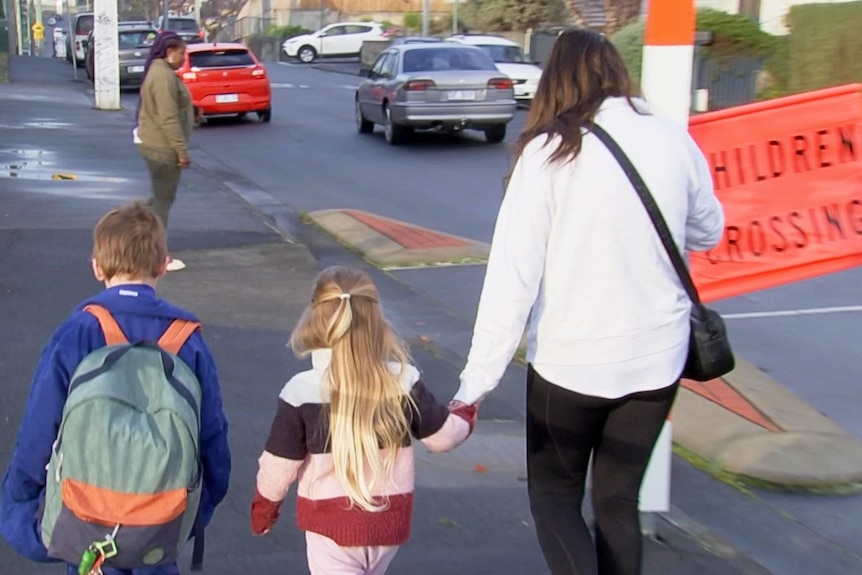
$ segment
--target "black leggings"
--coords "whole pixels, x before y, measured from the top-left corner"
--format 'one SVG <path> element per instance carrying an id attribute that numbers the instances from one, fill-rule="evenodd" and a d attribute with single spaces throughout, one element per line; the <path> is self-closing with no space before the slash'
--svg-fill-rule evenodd
<path id="1" fill-rule="evenodd" d="M 613 400 L 578 394 L 547 382 L 530 366 L 527 385 L 527 453 L 529 498 L 538 538 L 546 561 L 553 575 L 637 575 L 641 573 L 642 543 L 638 505 L 640 486 L 654 446 L 674 400 L 678 383 L 660 390 L 640 393 Z M 591 454 L 593 458 L 592 494 L 596 525 L 596 538 L 594 543 L 582 513 L 582 504 Z"/>

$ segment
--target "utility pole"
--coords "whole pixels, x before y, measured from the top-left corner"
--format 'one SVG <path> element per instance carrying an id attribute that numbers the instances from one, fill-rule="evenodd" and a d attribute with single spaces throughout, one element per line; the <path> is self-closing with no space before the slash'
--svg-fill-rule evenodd
<path id="1" fill-rule="evenodd" d="M 15 53 L 18 55 L 23 55 L 23 50 L 22 22 L 21 4 L 20 0 L 9 0 L 9 5 L 11 9 L 9 12 L 14 19 L 13 25 L 14 33 L 10 33 L 10 40 L 14 35 L 15 43 Z M 10 54 L 12 51 L 10 45 Z"/>
<path id="2" fill-rule="evenodd" d="M 97 109 L 104 110 L 121 110 L 119 82 L 118 23 L 118 0 L 94 0 L 94 28 L 93 33 L 95 96 L 95 104 Z"/>
<path id="3" fill-rule="evenodd" d="M 452 31 L 452 34 L 455 35 L 458 33 L 459 23 L 458 21 L 459 17 L 459 0 L 454 0 L 453 3 Z"/>
<path id="4" fill-rule="evenodd" d="M 423 0 L 422 26 L 422 36 L 426 37 L 429 36 L 430 28 L 429 15 L 430 17 L 430 0 Z"/>

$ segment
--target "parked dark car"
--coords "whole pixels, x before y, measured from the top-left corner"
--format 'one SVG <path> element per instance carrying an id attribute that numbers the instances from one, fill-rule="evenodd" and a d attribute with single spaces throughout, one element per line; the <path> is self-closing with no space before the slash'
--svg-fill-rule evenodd
<path id="1" fill-rule="evenodd" d="M 194 16 L 169 16 L 165 25 L 163 16 L 160 16 L 156 28 L 160 31 L 168 30 L 175 32 L 188 44 L 203 42 L 206 38 L 206 32 L 197 21 Z"/>
<path id="2" fill-rule="evenodd" d="M 118 36 L 119 60 L 120 87 L 133 87 L 138 86 L 142 83 L 145 63 L 152 45 L 159 32 L 152 26 L 129 26 L 120 24 Z M 88 48 L 86 56 L 86 67 L 87 75 L 90 80 L 95 81 L 95 47 L 91 32 L 88 43 Z"/>

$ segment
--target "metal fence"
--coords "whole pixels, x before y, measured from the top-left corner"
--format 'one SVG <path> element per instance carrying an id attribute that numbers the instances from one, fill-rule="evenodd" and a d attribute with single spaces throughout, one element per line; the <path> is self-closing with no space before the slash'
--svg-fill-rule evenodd
<path id="1" fill-rule="evenodd" d="M 762 60 L 749 57 L 706 59 L 696 62 L 693 90 L 707 90 L 708 98 L 708 109 L 713 110 L 731 107 L 753 102 L 757 97 L 757 79 L 763 64 Z"/>

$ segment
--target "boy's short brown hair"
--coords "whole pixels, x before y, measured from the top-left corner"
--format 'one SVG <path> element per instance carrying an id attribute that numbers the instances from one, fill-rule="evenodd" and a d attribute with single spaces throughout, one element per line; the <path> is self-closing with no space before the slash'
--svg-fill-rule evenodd
<path id="1" fill-rule="evenodd" d="M 168 254 L 165 229 L 157 215 L 147 206 L 138 202 L 114 209 L 101 218 L 94 230 L 94 243 L 93 256 L 107 280 L 119 275 L 142 279 L 156 278 L 161 275 Z"/>

